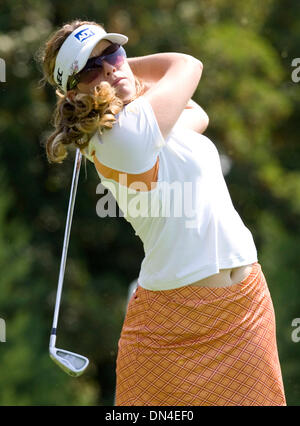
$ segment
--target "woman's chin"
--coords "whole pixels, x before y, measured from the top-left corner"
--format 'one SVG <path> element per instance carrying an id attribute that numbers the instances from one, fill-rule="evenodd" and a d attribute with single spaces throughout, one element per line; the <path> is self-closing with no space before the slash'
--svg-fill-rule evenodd
<path id="1" fill-rule="evenodd" d="M 127 90 L 124 88 L 118 88 L 120 87 L 116 88 L 116 95 L 122 100 L 124 104 L 128 103 L 133 100 L 136 96 L 136 91 L 134 90 Z"/>

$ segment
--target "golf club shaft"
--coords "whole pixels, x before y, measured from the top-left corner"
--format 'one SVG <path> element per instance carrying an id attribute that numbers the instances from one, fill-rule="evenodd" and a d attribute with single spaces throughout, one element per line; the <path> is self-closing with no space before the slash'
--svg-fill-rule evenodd
<path id="1" fill-rule="evenodd" d="M 80 149 L 77 148 L 76 153 L 73 172 L 69 203 L 64 237 L 63 247 L 60 267 L 58 283 L 53 321 L 50 339 L 50 347 L 55 346 L 56 336 L 56 331 L 58 319 L 61 297 L 62 292 L 65 269 L 68 247 L 73 214 L 74 207 L 79 176 L 82 156 Z"/>

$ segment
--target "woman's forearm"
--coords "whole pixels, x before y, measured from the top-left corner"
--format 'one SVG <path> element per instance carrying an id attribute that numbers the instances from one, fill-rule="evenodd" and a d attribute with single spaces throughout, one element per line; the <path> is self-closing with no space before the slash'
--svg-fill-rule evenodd
<path id="1" fill-rule="evenodd" d="M 157 82 L 163 77 L 174 62 L 178 61 L 180 56 L 188 56 L 180 53 L 170 52 L 167 53 L 160 53 L 144 56 L 132 58 L 128 58 L 128 62 L 134 74 L 137 77 L 145 81 L 153 82 Z"/>
<path id="2" fill-rule="evenodd" d="M 128 62 L 135 76 L 144 81 L 146 91 L 155 85 L 166 73 L 173 61 L 176 61 L 181 54 L 177 53 L 159 53 L 140 57 L 128 58 Z M 209 121 L 207 113 L 196 103 L 191 98 L 186 107 L 183 111 L 178 120 L 182 125 L 199 133 L 203 133 L 207 128 Z"/>

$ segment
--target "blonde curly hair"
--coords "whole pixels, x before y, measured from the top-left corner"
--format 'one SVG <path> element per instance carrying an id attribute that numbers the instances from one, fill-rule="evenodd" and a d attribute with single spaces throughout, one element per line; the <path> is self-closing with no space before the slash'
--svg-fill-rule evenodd
<path id="1" fill-rule="evenodd" d="M 72 145 L 82 149 L 87 146 L 91 137 L 98 129 L 101 134 L 104 129 L 111 129 L 116 120 L 115 115 L 119 113 L 123 107 L 123 103 L 121 99 L 117 97 L 114 89 L 108 82 L 102 82 L 94 88 L 94 92 L 91 95 L 79 93 L 75 94 L 70 98 L 59 89 L 53 77 L 55 65 L 56 57 L 61 46 L 66 39 L 75 29 L 84 24 L 97 25 L 102 28 L 104 26 L 92 21 L 87 21 L 75 20 L 66 24 L 52 35 L 50 37 L 43 48 L 38 54 L 39 61 L 41 62 L 44 76 L 42 80 L 43 85 L 47 82 L 56 88 L 57 102 L 53 117 L 53 125 L 56 129 L 48 138 L 45 142 L 45 146 L 47 157 L 49 163 L 62 163 L 68 154 L 68 146 Z M 135 77 L 136 91 L 136 98 L 142 94 L 144 87 L 142 82 Z"/>

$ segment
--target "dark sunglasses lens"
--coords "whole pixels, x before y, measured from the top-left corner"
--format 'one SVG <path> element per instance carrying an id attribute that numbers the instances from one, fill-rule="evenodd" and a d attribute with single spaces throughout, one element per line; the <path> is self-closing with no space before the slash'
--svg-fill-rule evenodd
<path id="1" fill-rule="evenodd" d="M 126 53 L 123 47 L 115 44 L 109 46 L 99 57 L 89 59 L 86 65 L 82 71 L 76 75 L 78 82 L 82 82 L 87 84 L 91 82 L 98 76 L 99 72 L 103 65 L 103 61 L 107 62 L 111 65 L 118 66 L 122 65 L 126 57 Z"/>
<path id="2" fill-rule="evenodd" d="M 102 53 L 101 56 L 104 56 L 109 55 L 117 51 L 120 47 L 120 45 L 116 44 L 112 44 L 106 48 Z"/>
<path id="3" fill-rule="evenodd" d="M 99 74 L 99 68 L 95 68 L 97 69 L 93 69 L 82 72 L 79 77 L 79 82 L 88 84 L 89 83 L 93 81 Z"/>
<path id="4" fill-rule="evenodd" d="M 83 70 L 83 71 L 97 67 L 101 67 L 102 65 L 103 60 L 106 60 L 106 57 L 114 53 L 118 50 L 120 46 L 116 44 L 112 44 L 102 52 L 102 54 L 97 57 L 90 58 L 87 62 Z"/>
<path id="5" fill-rule="evenodd" d="M 120 46 L 116 51 L 106 56 L 103 59 L 111 65 L 119 66 L 123 63 L 125 58 L 126 58 L 126 53 L 124 49 Z"/>

